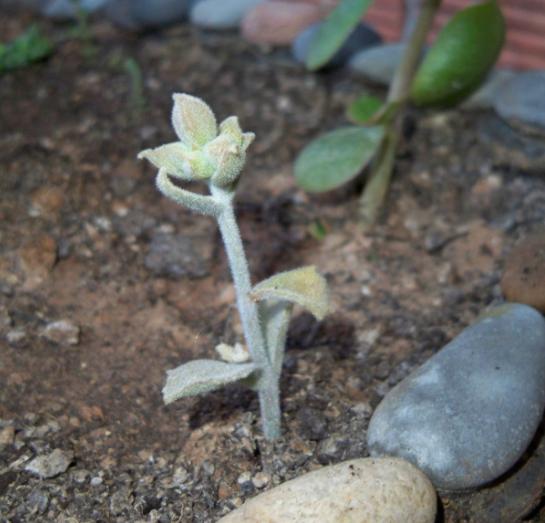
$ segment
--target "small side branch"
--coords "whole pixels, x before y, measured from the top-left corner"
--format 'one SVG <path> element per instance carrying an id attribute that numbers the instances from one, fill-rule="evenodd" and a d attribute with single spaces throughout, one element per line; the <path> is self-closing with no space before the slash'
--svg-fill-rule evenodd
<path id="1" fill-rule="evenodd" d="M 211 216 L 218 217 L 224 207 L 216 201 L 213 197 L 197 194 L 179 187 L 172 183 L 167 173 L 164 169 L 160 169 L 156 179 L 156 186 L 160 192 L 177 203 L 186 207 L 198 213 Z"/>

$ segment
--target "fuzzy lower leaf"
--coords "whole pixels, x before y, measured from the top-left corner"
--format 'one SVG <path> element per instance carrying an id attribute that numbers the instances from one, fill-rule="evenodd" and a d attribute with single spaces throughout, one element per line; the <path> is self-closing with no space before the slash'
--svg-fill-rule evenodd
<path id="1" fill-rule="evenodd" d="M 360 19 L 372 2 L 372 0 L 341 0 L 336 8 L 331 12 L 318 31 L 313 39 L 306 62 L 306 66 L 311 70 L 315 70 L 327 63 L 330 59 L 339 49 L 359 22 Z"/>
<path id="2" fill-rule="evenodd" d="M 339 187 L 359 174 L 372 158 L 376 151 L 384 134 L 384 130 L 382 126 L 368 127 L 352 127 L 340 128 L 321 136 L 306 146 L 295 162 L 294 171 L 296 181 L 300 187 L 310 192 L 325 192 Z"/>
<path id="3" fill-rule="evenodd" d="M 214 390 L 226 385 L 246 378 L 257 370 L 256 366 L 252 363 L 238 364 L 227 363 L 214 360 L 194 360 L 167 372 L 167 381 L 162 391 L 165 404 L 168 404 L 180 398 L 190 396 L 196 395 Z"/>
<path id="4" fill-rule="evenodd" d="M 412 100 L 418 105 L 427 106 L 451 106 L 457 104 L 478 88 L 498 58 L 505 38 L 505 21 L 496 0 L 492 0 L 468 7 L 458 12 L 440 32 L 433 46 L 428 52 L 415 77 L 411 93 Z"/>
<path id="5" fill-rule="evenodd" d="M 310 311 L 317 319 L 321 319 L 326 315 L 328 308 L 328 298 L 327 283 L 324 277 L 319 274 L 314 266 L 309 266 L 284 272 L 275 275 L 261 282 L 254 287 L 251 292 L 251 297 L 257 301 L 267 300 L 284 301 L 295 303 L 300 305 Z"/>

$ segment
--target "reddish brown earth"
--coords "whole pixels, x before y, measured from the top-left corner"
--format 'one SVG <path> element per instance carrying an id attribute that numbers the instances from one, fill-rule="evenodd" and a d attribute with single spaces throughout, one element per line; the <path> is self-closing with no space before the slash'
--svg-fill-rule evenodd
<path id="1" fill-rule="evenodd" d="M 343 123 L 343 108 L 364 86 L 340 72 L 318 77 L 299 68 L 282 51 L 262 52 L 232 35 L 203 34 L 184 26 L 140 37 L 116 32 L 110 25 L 94 24 L 94 49 L 83 42 L 64 40 L 49 61 L 0 77 L 0 521 L 108 522 L 113 521 L 210 522 L 242 503 L 245 498 L 318 466 L 366 455 L 365 432 L 372 410 L 388 390 L 473 320 L 483 307 L 501 299 L 499 284 L 504 257 L 518 238 L 536 229 L 545 217 L 545 141 L 541 135 L 526 135 L 487 113 L 411 113 L 384 218 L 372 234 L 362 235 L 356 220 L 357 194 L 355 186 L 325 197 L 311 197 L 295 188 L 290 169 L 297 153 L 314 135 Z M 299 310 L 291 327 L 282 384 L 284 437 L 273 445 L 262 440 L 254 393 L 236 387 L 164 407 L 160 393 L 167 370 L 195 357 L 212 357 L 216 343 L 241 340 L 226 261 L 214 223 L 171 204 L 154 189 L 154 170 L 134 160 L 138 150 L 174 140 L 169 124 L 170 96 L 175 90 L 201 95 L 222 117 L 237 113 L 245 129 L 258 134 L 240 187 L 237 210 L 255 281 L 287 268 L 313 263 L 326 275 L 331 287 L 333 311 L 321 325 Z M 454 497 L 442 494 L 442 521 L 514 521 L 528 513 L 529 521 L 545 520 L 539 504 L 543 489 L 543 453 L 540 446 L 516 471 L 491 488 Z M 74 455 L 71 466 L 56 478 L 41 480 L 23 470 L 29 459 L 57 448 Z M 141 109 L 122 63 L 132 56 L 143 72 L 145 106 Z M 1 18 L 0 33 L 7 39 L 22 31 L 32 19 L 20 15 Z M 70 336 L 43 337 L 44 327 L 57 319 L 69 321 L 75 330 Z M 315 238 L 316 223 L 326 228 L 325 239 Z M 58 38 L 67 28 L 47 27 Z"/>

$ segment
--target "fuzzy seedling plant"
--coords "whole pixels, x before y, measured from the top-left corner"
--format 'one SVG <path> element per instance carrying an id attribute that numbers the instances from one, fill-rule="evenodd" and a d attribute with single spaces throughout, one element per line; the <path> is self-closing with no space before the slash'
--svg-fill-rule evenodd
<path id="1" fill-rule="evenodd" d="M 156 184 L 160 192 L 177 203 L 195 212 L 213 217 L 217 220 L 225 248 L 236 292 L 237 305 L 242 324 L 247 351 L 239 344 L 232 346 L 222 343 L 215 348 L 223 360 L 200 359 L 192 361 L 167 372 L 166 384 L 163 389 L 164 402 L 168 404 L 180 398 L 208 392 L 234 382 L 240 382 L 254 389 L 258 393 L 264 436 L 271 441 L 280 435 L 281 414 L 279 392 L 279 382 L 285 347 L 288 325 L 294 303 L 305 307 L 318 319 L 322 319 L 328 310 L 327 284 L 324 278 L 311 266 L 280 273 L 252 286 L 246 256 L 235 217 L 233 204 L 237 183 L 246 159 L 246 151 L 255 138 L 253 133 L 243 133 L 235 115 L 225 119 L 218 127 L 215 116 L 209 106 L 199 98 L 185 94 L 174 94 L 172 123 L 179 140 L 156 148 L 142 151 L 138 157 L 147 159 L 159 169 Z M 192 192 L 177 185 L 173 180 L 185 182 L 199 180 L 208 184 L 209 194 L 205 195 Z"/>

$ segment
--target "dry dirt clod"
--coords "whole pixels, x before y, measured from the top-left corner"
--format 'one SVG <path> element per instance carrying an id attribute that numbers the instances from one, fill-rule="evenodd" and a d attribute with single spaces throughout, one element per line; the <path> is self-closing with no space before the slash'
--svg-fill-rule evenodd
<path id="1" fill-rule="evenodd" d="M 507 258 L 501 284 L 502 292 L 508 301 L 527 304 L 545 313 L 545 230 L 525 238 L 518 243 Z"/>
<path id="2" fill-rule="evenodd" d="M 33 238 L 19 250 L 19 259 L 22 270 L 26 277 L 25 286 L 26 290 L 32 290 L 42 284 L 48 276 L 52 269 L 57 259 L 57 244 L 54 238 L 46 234 Z"/>
<path id="3" fill-rule="evenodd" d="M 15 431 L 13 426 L 7 426 L 1 430 L 0 431 L 0 450 L 13 443 L 15 435 Z"/>
<path id="4" fill-rule="evenodd" d="M 36 190 L 31 197 L 31 205 L 30 212 L 31 216 L 41 216 L 55 218 L 64 205 L 65 197 L 65 191 L 58 187 L 44 186 Z"/>

